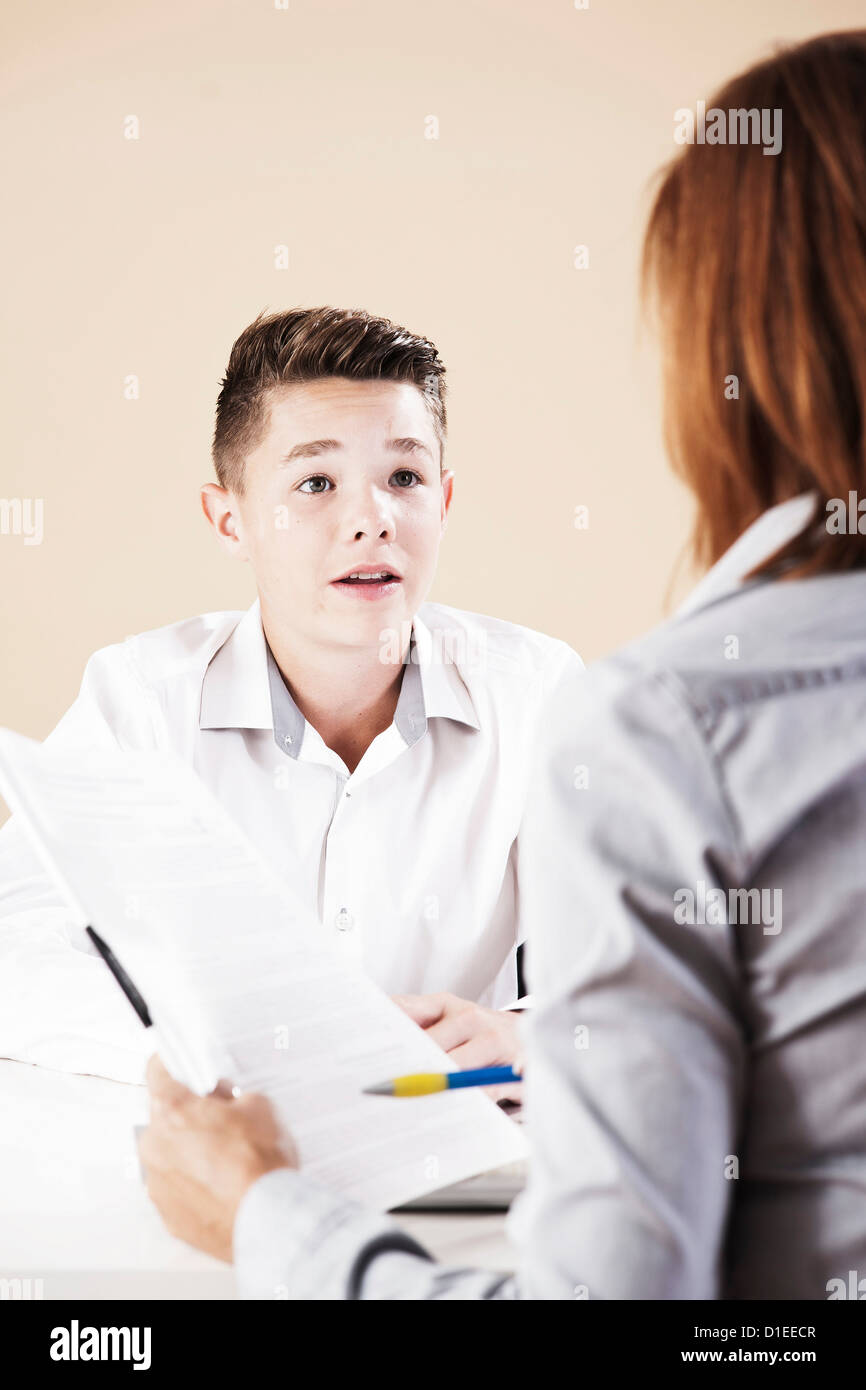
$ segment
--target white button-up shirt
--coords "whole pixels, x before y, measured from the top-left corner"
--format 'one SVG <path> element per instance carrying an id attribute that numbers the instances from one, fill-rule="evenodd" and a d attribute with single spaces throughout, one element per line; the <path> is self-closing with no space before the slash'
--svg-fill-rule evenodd
<path id="1" fill-rule="evenodd" d="M 567 644 L 522 627 L 435 604 L 423 605 L 412 626 L 411 650 L 393 723 L 372 741 L 353 773 L 301 715 L 268 648 L 257 603 L 246 613 L 208 613 L 98 651 L 87 664 L 79 697 L 46 741 L 69 748 L 106 743 L 176 752 L 195 770 L 331 935 L 339 951 L 362 967 L 390 993 L 449 991 L 493 1008 L 516 1000 L 516 951 L 526 935 L 519 904 L 521 815 L 546 703 L 582 666 Z M 140 1079 L 145 1035 L 83 933 L 71 925 L 59 895 L 43 874 L 14 819 L 0 833 L 0 1055 L 70 1069 Z"/>

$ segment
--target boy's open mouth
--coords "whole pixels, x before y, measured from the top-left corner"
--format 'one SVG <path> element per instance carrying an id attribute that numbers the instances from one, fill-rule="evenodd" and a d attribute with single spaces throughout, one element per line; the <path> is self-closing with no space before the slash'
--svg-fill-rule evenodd
<path id="1" fill-rule="evenodd" d="M 372 574 L 363 573 L 361 572 L 345 576 L 335 582 L 344 585 L 380 585 L 393 582 L 400 582 L 400 577 L 389 570 L 382 570 Z"/>
<path id="2" fill-rule="evenodd" d="M 387 566 L 377 566 L 371 562 L 357 565 L 331 583 L 345 593 L 350 593 L 357 597 L 373 601 L 390 597 L 395 593 L 398 586 L 402 581 L 402 576 Z"/>

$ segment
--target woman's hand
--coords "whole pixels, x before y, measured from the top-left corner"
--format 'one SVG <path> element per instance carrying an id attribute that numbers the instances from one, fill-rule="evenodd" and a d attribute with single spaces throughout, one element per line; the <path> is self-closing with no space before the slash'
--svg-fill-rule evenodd
<path id="1" fill-rule="evenodd" d="M 220 1259 L 232 1262 L 232 1238 L 235 1215 L 246 1190 L 260 1177 L 278 1167 L 299 1167 L 295 1144 L 279 1125 L 269 1101 L 262 1095 L 245 1094 L 233 1099 L 230 1087 L 224 1082 L 209 1096 L 200 1097 L 172 1077 L 155 1054 L 148 1062 L 147 1077 L 151 1106 L 150 1126 L 139 1136 L 139 1154 L 146 1173 L 147 1190 L 171 1234 Z"/>

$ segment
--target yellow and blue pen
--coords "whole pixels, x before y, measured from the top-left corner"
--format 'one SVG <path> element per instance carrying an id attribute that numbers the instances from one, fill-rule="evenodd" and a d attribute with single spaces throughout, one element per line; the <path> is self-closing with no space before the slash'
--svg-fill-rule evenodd
<path id="1" fill-rule="evenodd" d="M 523 1076 L 508 1065 L 443 1073 L 422 1073 L 405 1075 L 364 1088 L 363 1094 L 386 1095 L 398 1097 L 410 1097 L 426 1095 L 451 1089 L 480 1086 L 486 1086 L 522 1082 Z"/>

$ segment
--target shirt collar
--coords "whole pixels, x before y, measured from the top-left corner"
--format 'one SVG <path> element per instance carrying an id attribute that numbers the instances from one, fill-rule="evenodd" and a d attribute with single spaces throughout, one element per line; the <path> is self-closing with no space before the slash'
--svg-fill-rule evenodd
<path id="1" fill-rule="evenodd" d="M 814 514 L 818 495 L 813 492 L 806 492 L 770 508 L 763 513 L 746 529 L 703 577 L 677 610 L 678 618 L 710 604 L 742 587 L 746 576 L 754 567 L 770 557 L 802 531 Z"/>
<path id="2" fill-rule="evenodd" d="M 413 622 L 413 664 L 417 664 L 422 686 L 426 718 L 437 717 L 450 718 L 477 730 L 481 728 L 474 704 L 461 672 L 457 654 L 461 646 L 457 639 L 463 636 L 463 630 L 430 628 L 418 613 Z M 466 663 L 473 659 L 467 643 Z"/>
<path id="3" fill-rule="evenodd" d="M 268 650 L 261 623 L 260 606 L 258 599 L 245 613 L 212 658 L 205 672 L 202 684 L 199 725 L 202 730 L 230 728 L 269 729 L 273 727 L 267 663 Z"/>
<path id="4" fill-rule="evenodd" d="M 279 746 L 296 758 L 302 745 L 305 721 L 284 681 L 263 633 L 259 601 L 255 601 L 211 659 L 202 682 L 199 727 L 203 729 L 237 728 L 272 729 Z M 430 717 L 451 718 L 477 730 L 480 726 L 475 708 L 456 661 L 449 656 L 448 633 L 437 634 L 416 614 L 410 634 L 410 659 L 407 663 L 393 722 L 409 747 L 426 732 Z"/>

